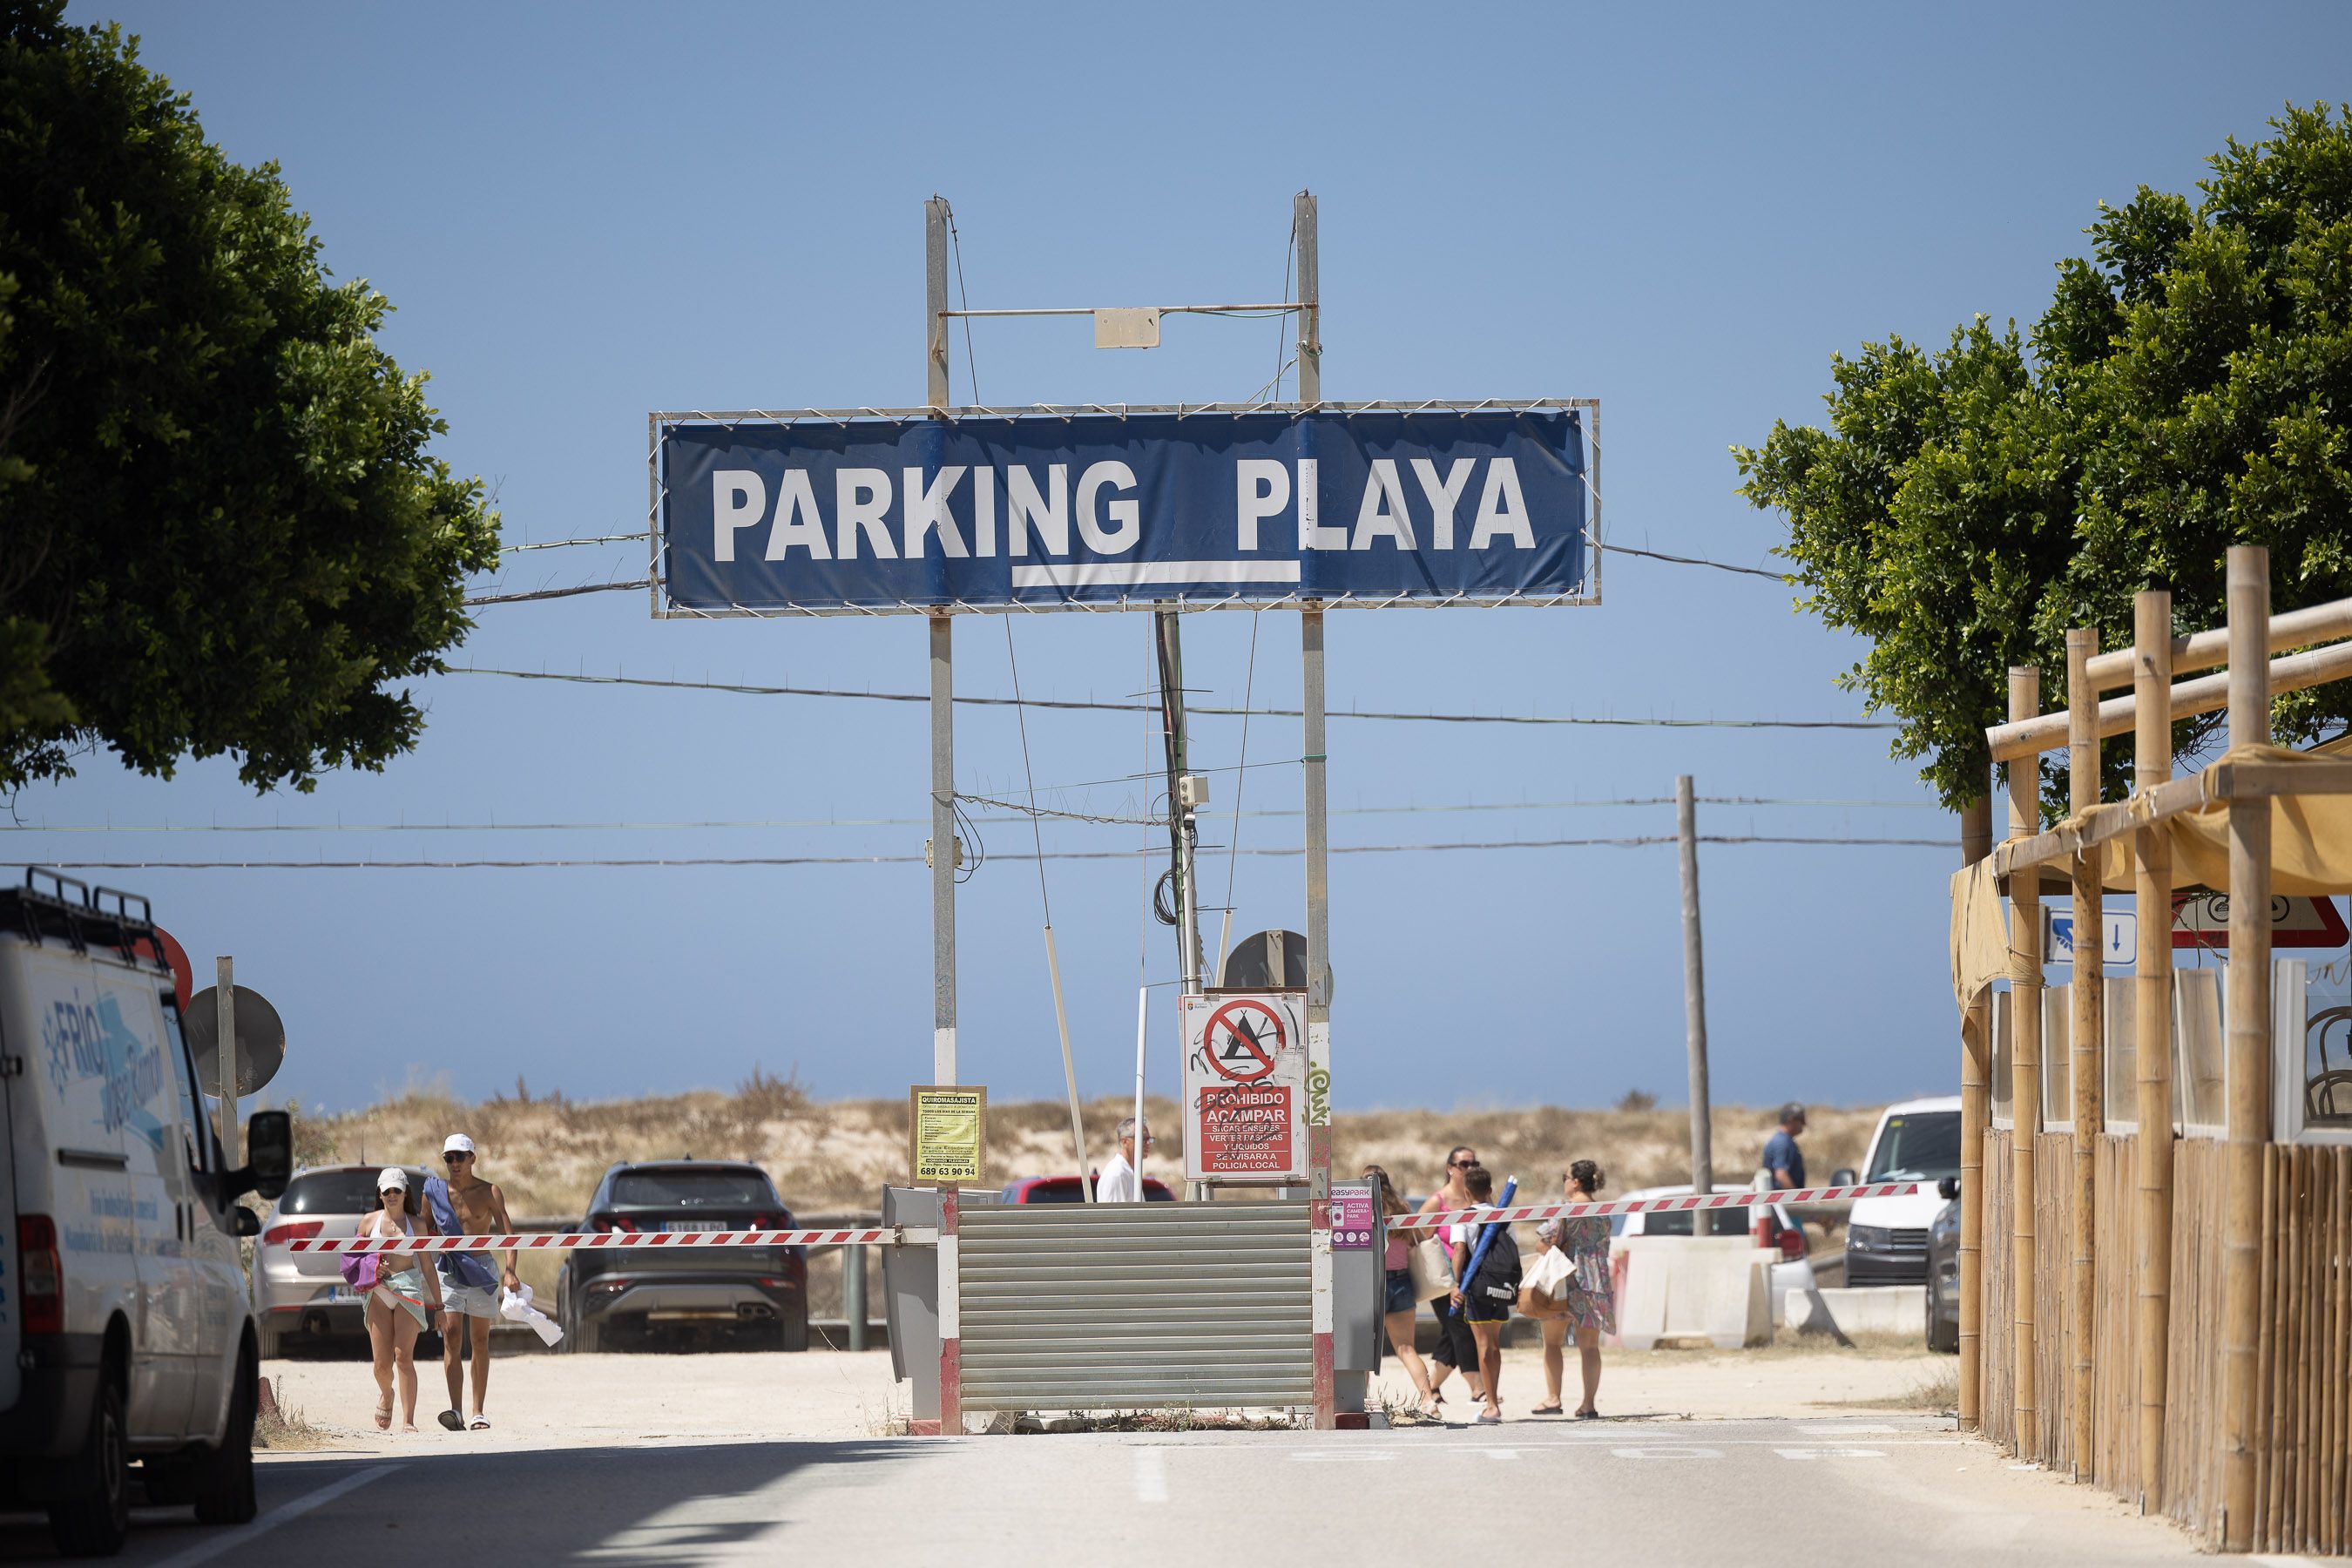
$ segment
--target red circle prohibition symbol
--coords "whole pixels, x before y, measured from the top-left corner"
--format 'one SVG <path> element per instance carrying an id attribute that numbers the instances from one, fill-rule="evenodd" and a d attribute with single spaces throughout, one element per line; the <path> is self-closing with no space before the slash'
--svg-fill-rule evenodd
<path id="1" fill-rule="evenodd" d="M 1286 1043 L 1282 1016 L 1264 1003 L 1240 998 L 1220 1006 L 1211 1016 L 1203 1033 L 1203 1050 L 1210 1067 L 1222 1076 L 1236 1082 L 1254 1082 L 1273 1073 L 1276 1054 Z M 1256 1031 L 1235 1025 L 1234 1015 L 1244 1012 L 1261 1015 L 1265 1021 L 1265 1028 Z M 1227 1033 L 1240 1060 L 1232 1062 L 1220 1047 L 1220 1028 Z"/>

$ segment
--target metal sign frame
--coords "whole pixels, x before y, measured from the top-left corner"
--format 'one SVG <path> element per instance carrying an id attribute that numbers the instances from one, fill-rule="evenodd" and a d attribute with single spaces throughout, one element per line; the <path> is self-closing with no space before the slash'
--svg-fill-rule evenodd
<path id="1" fill-rule="evenodd" d="M 1602 562 L 1600 401 L 1590 397 L 1258 404 L 1034 405 L 1008 408 L 992 407 L 657 411 L 648 415 L 647 470 L 650 609 L 656 620 L 1085 612 L 1115 613 L 1168 608 L 1267 610 L 1302 607 L 1594 606 L 1601 603 Z M 1108 600 L 972 605 L 961 602 L 872 605 L 705 608 L 670 605 L 667 599 L 668 539 L 662 521 L 668 484 L 662 459 L 664 430 L 690 425 L 730 428 L 745 425 L 826 424 L 847 429 L 860 424 L 927 420 L 950 426 L 967 419 L 1038 421 L 1144 416 L 1182 418 L 1245 415 L 1502 413 L 1561 410 L 1580 414 L 1587 453 L 1584 485 L 1588 500 L 1580 536 L 1586 553 L 1585 591 L 1577 594 L 1422 596 L 1287 594 L 1274 597 L 1227 591 L 1202 593 L 1168 584 L 1144 585 Z"/>

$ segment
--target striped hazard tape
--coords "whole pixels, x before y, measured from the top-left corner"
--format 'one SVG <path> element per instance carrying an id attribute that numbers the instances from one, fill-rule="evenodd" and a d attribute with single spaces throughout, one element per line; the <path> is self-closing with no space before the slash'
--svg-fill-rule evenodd
<path id="1" fill-rule="evenodd" d="M 935 1227 L 893 1226 L 864 1229 L 722 1231 L 549 1233 L 444 1237 L 298 1238 L 282 1243 L 291 1252 L 336 1253 L 454 1252 L 730 1247 L 772 1247 L 785 1246 L 936 1245 L 939 1233 Z"/>
<path id="2" fill-rule="evenodd" d="M 1444 1211 L 1391 1217 L 1387 1223 L 1391 1229 L 1423 1229 L 1464 1223 L 1523 1223 L 1559 1217 L 1591 1217 L 1648 1212 L 1683 1212 L 1750 1207 L 1761 1205 L 1817 1205 L 1874 1197 L 1911 1195 L 1927 1188 L 1925 1182 L 1900 1181 L 1846 1186 L 1761 1190 L 1579 1203 L 1564 1202 L 1509 1207 Z"/>

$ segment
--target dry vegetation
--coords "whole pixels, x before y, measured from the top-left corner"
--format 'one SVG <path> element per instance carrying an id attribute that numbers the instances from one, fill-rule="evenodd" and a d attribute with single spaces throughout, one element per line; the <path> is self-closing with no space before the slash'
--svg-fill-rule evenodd
<path id="1" fill-rule="evenodd" d="M 755 1072 L 732 1092 L 709 1090 L 602 1101 L 575 1101 L 558 1093 L 533 1096 L 520 1079 L 514 1093 L 469 1103 L 437 1087 L 417 1087 L 359 1111 L 297 1116 L 298 1163 L 434 1163 L 445 1135 L 466 1131 L 480 1145 L 482 1174 L 501 1185 L 517 1219 L 576 1216 L 612 1163 L 685 1156 L 751 1161 L 766 1169 L 798 1217 L 876 1208 L 882 1184 L 904 1178 L 908 1113 L 904 1100 L 814 1101 L 796 1081 Z M 1337 1113 L 1334 1125 L 1337 1168 L 1352 1174 L 1368 1163 L 1382 1163 L 1403 1192 L 1423 1194 L 1441 1177 L 1447 1149 L 1466 1142 L 1499 1176 L 1517 1173 L 1528 1198 L 1555 1196 L 1569 1160 L 1593 1157 L 1607 1173 L 1609 1194 L 1688 1180 L 1688 1115 L 1635 1094 L 1613 1110 L 1524 1110 Z M 1022 1101 L 990 1107 L 991 1176 L 1066 1173 L 1073 1167 L 1067 1107 L 1056 1101 Z M 1837 1165 L 1860 1163 L 1877 1110 L 1815 1108 L 1804 1143 L 1810 1171 L 1822 1182 Z M 1742 1184 L 1752 1173 L 1770 1127 L 1770 1110 L 1717 1105 L 1714 1113 L 1714 1159 L 1718 1184 Z M 1160 1138 L 1148 1172 L 1173 1183 L 1181 1160 L 1175 1103 L 1153 1098 L 1146 1115 Z M 840 1315 L 840 1264 L 834 1255 L 818 1254 L 810 1264 L 813 1316 Z M 1110 1131 L 1132 1102 L 1102 1099 L 1083 1106 L 1093 1164 L 1108 1155 Z M 556 1262 L 543 1256 L 524 1258 L 522 1273 L 543 1300 L 552 1301 Z"/>
<path id="2" fill-rule="evenodd" d="M 298 1119 L 298 1156 L 301 1163 L 431 1163 L 446 1133 L 464 1130 L 481 1145 L 483 1175 L 502 1184 L 515 1215 L 577 1215 L 604 1171 L 614 1162 L 684 1156 L 754 1161 L 769 1171 L 787 1202 L 803 1215 L 874 1208 L 880 1185 L 904 1174 L 908 1112 L 903 1100 L 818 1102 L 793 1081 L 756 1073 L 736 1089 L 591 1102 L 518 1091 L 469 1104 L 441 1089 L 419 1087 L 362 1110 Z M 1448 1147 L 1469 1142 L 1498 1175 L 1517 1174 L 1528 1194 L 1553 1194 L 1569 1160 L 1591 1156 L 1605 1169 L 1611 1193 L 1688 1180 L 1688 1116 L 1633 1096 L 1615 1110 L 1528 1110 L 1337 1113 L 1334 1125 L 1336 1163 L 1349 1173 L 1379 1162 L 1404 1191 L 1423 1192 L 1439 1178 Z M 1068 1172 L 1073 1163 L 1066 1107 L 1034 1100 L 991 1107 L 992 1176 Z M 1816 1108 L 1805 1142 L 1808 1164 L 1822 1181 L 1836 1165 L 1859 1163 L 1877 1110 Z M 1739 1184 L 1753 1172 L 1769 1127 L 1770 1111 L 1718 1105 L 1714 1111 L 1714 1158 L 1718 1183 Z M 1171 1180 L 1181 1155 L 1174 1103 L 1148 1100 L 1147 1115 L 1160 1136 L 1150 1173 Z M 1108 1154 L 1109 1131 L 1129 1104 L 1101 1099 L 1083 1107 L 1094 1163 Z"/>

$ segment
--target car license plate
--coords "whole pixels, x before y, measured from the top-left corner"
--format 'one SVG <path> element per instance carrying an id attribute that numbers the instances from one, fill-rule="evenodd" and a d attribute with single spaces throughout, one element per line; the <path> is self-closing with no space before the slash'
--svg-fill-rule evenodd
<path id="1" fill-rule="evenodd" d="M 677 1220 L 665 1223 L 664 1229 L 674 1232 L 714 1232 L 726 1228 L 722 1221 L 706 1219 L 694 1220 Z"/>

